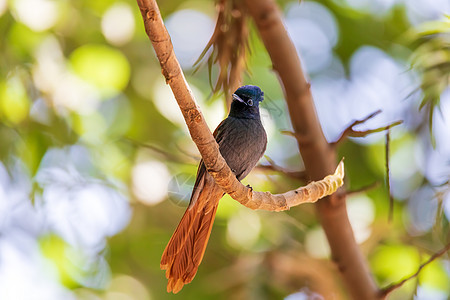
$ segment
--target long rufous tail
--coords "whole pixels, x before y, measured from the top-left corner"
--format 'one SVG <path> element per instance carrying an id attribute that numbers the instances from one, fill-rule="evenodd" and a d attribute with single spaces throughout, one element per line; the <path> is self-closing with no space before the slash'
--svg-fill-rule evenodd
<path id="1" fill-rule="evenodd" d="M 213 181 L 203 187 L 194 203 L 188 207 L 179 224 L 171 238 L 163 253 L 160 266 L 162 270 L 166 270 L 166 276 L 168 280 L 167 291 L 169 292 L 178 293 L 184 285 L 192 281 L 202 260 L 211 231 L 219 201 L 223 195 L 223 191 Z"/>

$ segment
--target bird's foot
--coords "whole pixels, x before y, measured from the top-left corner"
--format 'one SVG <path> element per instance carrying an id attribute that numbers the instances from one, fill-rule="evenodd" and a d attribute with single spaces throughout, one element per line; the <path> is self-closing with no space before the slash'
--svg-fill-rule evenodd
<path id="1" fill-rule="evenodd" d="M 246 187 L 250 188 L 252 192 L 253 190 L 253 188 L 248 184 Z"/>

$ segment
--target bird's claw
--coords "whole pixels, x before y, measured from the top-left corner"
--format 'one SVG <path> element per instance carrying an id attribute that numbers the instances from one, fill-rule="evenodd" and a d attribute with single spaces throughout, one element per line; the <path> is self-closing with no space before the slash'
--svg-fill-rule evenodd
<path id="1" fill-rule="evenodd" d="M 252 192 L 253 190 L 253 188 L 248 184 L 246 187 L 250 188 Z"/>

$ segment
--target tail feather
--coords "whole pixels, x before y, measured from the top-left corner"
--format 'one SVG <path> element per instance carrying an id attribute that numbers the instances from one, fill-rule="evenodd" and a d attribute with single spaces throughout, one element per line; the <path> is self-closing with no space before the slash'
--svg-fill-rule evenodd
<path id="1" fill-rule="evenodd" d="M 193 260 L 194 264 L 199 265 L 202 260 L 212 228 L 212 227 L 217 209 L 218 203 L 213 207 L 212 212 L 205 212 L 204 218 L 208 220 L 202 222 L 200 227 L 196 235 L 196 239 L 194 243 L 194 247 L 193 254 L 194 252 Z"/>
<path id="2" fill-rule="evenodd" d="M 160 265 L 161 269 L 166 270 L 166 277 L 168 280 L 167 291 L 175 293 L 179 292 L 184 285 L 192 281 L 196 273 L 201 262 L 208 242 L 219 201 L 223 194 L 223 192 L 215 183 L 210 185 L 205 185 L 201 192 L 199 193 L 198 198 L 193 206 L 188 208 L 182 218 L 177 228 L 171 238 L 163 254 Z"/>
<path id="3" fill-rule="evenodd" d="M 170 240 L 163 253 L 161 261 L 161 268 L 169 263 L 170 259 L 174 257 L 182 248 L 183 245 L 186 241 L 188 237 L 193 224 L 194 219 L 196 216 L 196 214 L 190 211 L 190 208 L 188 208 L 182 218 L 180 222 Z"/>

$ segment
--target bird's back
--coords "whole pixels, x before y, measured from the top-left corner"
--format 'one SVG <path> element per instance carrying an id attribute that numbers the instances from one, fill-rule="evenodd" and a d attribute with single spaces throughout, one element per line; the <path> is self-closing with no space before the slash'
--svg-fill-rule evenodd
<path id="1" fill-rule="evenodd" d="M 219 150 L 229 166 L 236 175 L 236 177 L 240 180 L 247 176 L 257 163 L 264 153 L 266 148 L 267 142 L 266 134 L 260 119 L 237 118 L 230 116 L 221 124 L 216 138 L 219 144 Z"/>

